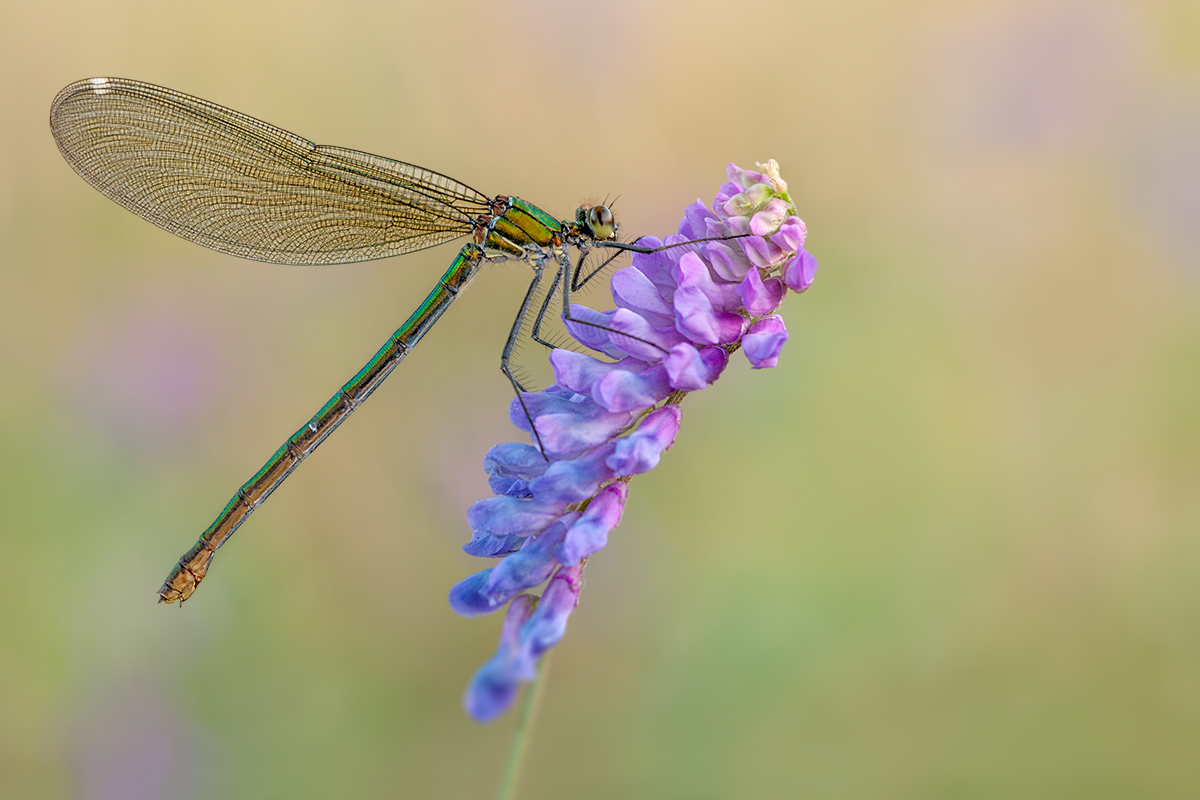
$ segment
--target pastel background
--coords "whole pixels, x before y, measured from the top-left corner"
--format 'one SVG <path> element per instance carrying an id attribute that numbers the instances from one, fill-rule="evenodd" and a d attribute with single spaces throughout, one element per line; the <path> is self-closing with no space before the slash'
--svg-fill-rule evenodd
<path id="1" fill-rule="evenodd" d="M 4 2 L 0 7 L 0 579 L 0 797 L 41 799 L 490 797 L 500 775 L 514 716 L 480 727 L 459 709 L 465 680 L 493 650 L 500 618 L 458 619 L 445 604 L 448 587 L 477 567 L 463 552 L 466 506 L 488 493 L 479 461 L 490 444 L 512 439 L 498 350 L 525 281 L 518 266 L 489 269 L 381 390 L 237 534 L 184 610 L 154 603 L 160 581 L 235 490 L 397 328 L 454 256 L 454 245 L 367 265 L 308 269 L 241 262 L 170 237 L 106 200 L 76 177 L 55 150 L 46 119 L 55 92 L 78 78 L 112 74 L 155 82 L 231 106 L 313 139 L 426 164 L 487 192 L 516 194 L 565 217 L 583 200 L 611 196 L 628 233 L 671 233 L 686 203 L 716 192 L 726 163 L 778 159 L 822 264 L 814 289 L 782 307 L 792 334 L 778 369 L 752 373 L 742 359 L 716 387 L 687 399 L 680 439 L 654 473 L 635 479 L 624 523 L 589 567 L 582 602 L 555 657 L 524 785 L 524 798 L 1196 798 L 1200 789 L 1200 14 L 1189 0 L 1001 2 L 550 2 Z"/>

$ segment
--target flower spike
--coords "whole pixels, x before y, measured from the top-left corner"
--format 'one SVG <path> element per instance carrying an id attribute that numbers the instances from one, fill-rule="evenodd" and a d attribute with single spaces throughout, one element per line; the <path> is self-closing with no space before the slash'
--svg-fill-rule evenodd
<path id="1" fill-rule="evenodd" d="M 614 273 L 610 284 L 616 309 L 604 313 L 573 304 L 570 316 L 592 324 L 566 324 L 576 341 L 607 359 L 559 349 L 550 354 L 556 385 L 513 401 L 509 417 L 532 441 L 493 446 L 483 463 L 495 496 L 476 502 L 467 513 L 473 536 L 464 551 L 500 562 L 460 582 L 450 592 L 451 608 L 466 617 L 508 608 L 497 652 L 472 678 L 463 704 L 478 721 L 488 721 L 503 713 L 516 698 L 521 683 L 532 679 L 543 654 L 560 640 L 579 598 L 586 560 L 604 547 L 623 514 L 631 476 L 654 470 L 679 433 L 683 396 L 707 387 L 723 373 L 730 355 L 741 348 L 755 370 L 775 367 L 789 335 L 778 309 L 789 289 L 800 293 L 812 286 L 818 261 L 804 249 L 808 230 L 798 216 L 776 162 L 771 160 L 751 172 L 731 164 L 710 208 L 698 201 L 686 209 L 677 234 L 639 239 L 638 245 L 655 252 L 634 252 L 631 266 Z M 540 599 L 527 593 L 549 579 Z M 725 236 L 725 241 L 691 242 Z"/>

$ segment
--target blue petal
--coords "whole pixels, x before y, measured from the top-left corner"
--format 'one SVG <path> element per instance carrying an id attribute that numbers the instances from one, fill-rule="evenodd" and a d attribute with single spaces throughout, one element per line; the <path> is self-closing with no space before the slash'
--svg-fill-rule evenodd
<path id="1" fill-rule="evenodd" d="M 471 680 L 464 698 L 464 706 L 469 714 L 477 720 L 483 722 L 489 721 L 505 711 L 515 699 L 521 682 L 530 680 L 533 676 L 532 664 L 525 658 L 519 634 L 521 626 L 532 615 L 537 599 L 527 595 L 521 595 L 513 599 L 505 618 L 496 654 L 477 671 Z"/>
<path id="2" fill-rule="evenodd" d="M 637 267 L 629 266 L 612 275 L 611 284 L 611 292 L 616 304 L 634 311 L 648 320 L 652 325 L 663 326 L 671 324 L 674 318 L 673 310 L 656 285 L 642 272 Z"/>
<path id="3" fill-rule="evenodd" d="M 676 389 L 688 391 L 702 390 L 718 378 L 728 362 L 727 352 L 722 347 L 709 347 L 699 350 L 689 343 L 682 343 L 671 350 L 664 359 L 663 363 L 667 372 L 671 386 Z"/>
<path id="4" fill-rule="evenodd" d="M 516 535 L 496 536 L 487 533 L 473 532 L 471 541 L 462 548 L 464 552 L 472 556 L 493 558 L 502 557 L 519 549 L 527 541 L 528 537 Z"/>
<path id="5" fill-rule="evenodd" d="M 620 476 L 644 473 L 657 466 L 662 452 L 671 446 L 678 430 L 681 413 L 677 405 L 668 405 L 649 414 L 634 433 L 617 441 L 615 452 L 606 462 Z"/>
<path id="6" fill-rule="evenodd" d="M 540 439 L 548 454 L 563 456 L 584 451 L 602 443 L 616 435 L 633 419 L 633 412 L 605 412 L 589 417 L 573 414 L 547 414 L 537 418 L 537 427 Z"/>
<path id="7" fill-rule="evenodd" d="M 565 536 L 567 527 L 579 517 L 578 511 L 564 516 L 540 535 L 527 541 L 524 547 L 506 557 L 491 570 L 484 585 L 478 592 L 494 607 L 500 605 L 521 591 L 538 585 L 546 580 L 559 565 L 553 553 Z"/>
<path id="8" fill-rule="evenodd" d="M 509 474 L 528 479 L 536 477 L 544 471 L 547 465 L 541 453 L 533 446 L 521 443 L 509 442 L 493 446 L 485 456 L 483 463 L 484 470 L 491 474 L 499 473 Z"/>
<path id="9" fill-rule="evenodd" d="M 609 336 L 612 345 L 623 353 L 650 363 L 658 363 L 670 348 L 682 341 L 683 337 L 675 326 L 655 327 L 647 320 L 632 310 L 618 307 L 613 313 L 611 324 L 613 331 Z"/>
<path id="10" fill-rule="evenodd" d="M 488 483 L 494 494 L 522 498 L 530 498 L 529 481 L 544 473 L 549 463 L 537 448 L 521 443 L 506 443 L 497 445 L 490 449 L 483 462 L 484 470 L 489 474 Z"/>
<path id="11" fill-rule="evenodd" d="M 611 412 L 629 411 L 649 408 L 667 397 L 672 391 L 666 370 L 661 363 L 640 372 L 633 372 L 622 370 L 614 370 L 596 382 L 592 390 L 592 395 L 600 406 Z"/>
<path id="12" fill-rule="evenodd" d="M 582 583 L 582 566 L 562 567 L 548 585 L 537 607 L 520 629 L 520 640 L 527 660 L 532 664 L 548 649 L 560 641 L 565 631 L 568 618 L 576 606 Z"/>
<path id="13" fill-rule="evenodd" d="M 512 497 L 503 496 L 482 499 L 473 504 L 468 510 L 467 518 L 472 531 L 496 536 L 517 535 L 527 535 L 539 532 L 550 524 L 561 514 L 566 504 L 550 505 Z"/>
<path id="14" fill-rule="evenodd" d="M 524 393 L 511 401 L 509 415 L 511 423 L 522 431 L 531 432 L 529 417 L 536 419 L 547 414 L 566 413 L 585 415 L 591 414 L 600 409 L 589 397 L 571 392 L 565 397 L 547 390 L 539 393 Z M 530 413 L 526 416 L 525 410 Z"/>
<path id="15" fill-rule="evenodd" d="M 499 606 L 481 593 L 487 583 L 491 569 L 487 569 L 472 575 L 456 584 L 449 593 L 449 602 L 453 610 L 461 616 L 469 617 L 489 613 L 495 610 Z"/>
<path id="16" fill-rule="evenodd" d="M 544 503 L 576 503 L 594 495 L 602 484 L 616 476 L 604 461 L 613 453 L 615 445 L 608 443 L 592 450 L 574 460 L 557 461 L 539 478 L 533 481 L 530 488 L 537 500 Z"/>
<path id="17" fill-rule="evenodd" d="M 571 335 L 584 346 L 615 358 L 621 358 L 623 354 L 616 350 L 609 341 L 607 330 L 610 326 L 611 319 L 613 312 L 599 312 L 582 305 L 572 304 L 570 308 L 572 320 L 563 320 Z"/>
<path id="18" fill-rule="evenodd" d="M 558 561 L 567 566 L 574 566 L 583 558 L 597 552 L 607 544 L 608 533 L 619 524 L 628 492 L 627 483 L 617 481 L 605 487 L 589 504 L 583 515 L 570 526 L 562 544 L 555 550 Z"/>
<path id="19" fill-rule="evenodd" d="M 706 236 L 706 221 L 710 219 L 719 219 L 715 213 L 706 207 L 700 199 L 686 208 L 678 229 L 679 234 L 693 240 Z"/>
<path id="20" fill-rule="evenodd" d="M 522 499 L 529 499 L 533 496 L 529 486 L 529 481 L 522 479 L 498 475 L 493 475 L 488 477 L 488 483 L 494 495 L 502 495 Z"/>
<path id="21" fill-rule="evenodd" d="M 471 680 L 463 700 L 464 708 L 471 717 L 480 722 L 489 722 L 507 710 L 518 696 L 521 680 L 513 667 L 519 660 L 507 654 L 497 653 L 494 657 L 479 668 Z"/>

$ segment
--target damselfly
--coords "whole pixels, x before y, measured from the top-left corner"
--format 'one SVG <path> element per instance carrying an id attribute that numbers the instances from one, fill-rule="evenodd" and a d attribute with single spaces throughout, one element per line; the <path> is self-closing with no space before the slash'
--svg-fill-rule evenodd
<path id="1" fill-rule="evenodd" d="M 564 320 L 600 327 L 596 322 L 570 319 L 570 299 L 600 268 L 584 270 L 585 258 L 594 246 L 649 253 L 653 250 L 617 241 L 617 224 L 606 205 L 580 206 L 573 221 L 560 221 L 528 202 L 502 194 L 491 198 L 447 176 L 417 166 L 353 150 L 320 145 L 236 111 L 162 87 L 120 78 L 91 78 L 66 86 L 51 103 L 50 126 L 63 158 L 94 188 L 139 216 L 180 237 L 229 255 L 279 264 L 329 265 L 363 261 L 408 253 L 465 236 L 471 237 L 425 300 L 366 365 L 346 384 L 247 481 L 171 572 L 159 591 L 160 602 L 186 601 L 204 577 L 216 551 L 297 466 L 372 393 L 439 318 L 484 263 L 514 260 L 528 263 L 534 274 L 502 352 L 501 367 L 520 399 L 523 389 L 510 364 L 515 343 L 530 319 L 532 339 L 550 347 L 540 331 L 548 309 L 560 290 Z M 552 284 L 539 295 L 543 277 L 552 275 Z M 571 263 L 571 248 L 580 253 L 577 263 Z"/>

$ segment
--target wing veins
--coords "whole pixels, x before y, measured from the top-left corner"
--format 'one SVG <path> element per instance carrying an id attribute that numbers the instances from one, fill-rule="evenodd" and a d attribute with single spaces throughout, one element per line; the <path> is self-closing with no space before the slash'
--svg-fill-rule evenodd
<path id="1" fill-rule="evenodd" d="M 475 217 L 489 210 L 488 199 L 479 192 L 444 175 L 417 166 L 345 148 L 320 145 L 249 116 L 206 101 L 149 84 L 113 78 L 80 81 L 65 88 L 51 106 L 51 127 L 64 157 L 82 177 L 107 196 L 147 220 L 175 234 L 218 251 L 258 260 L 295 264 L 333 264 L 387 257 L 432 246 L 470 233 Z"/>

